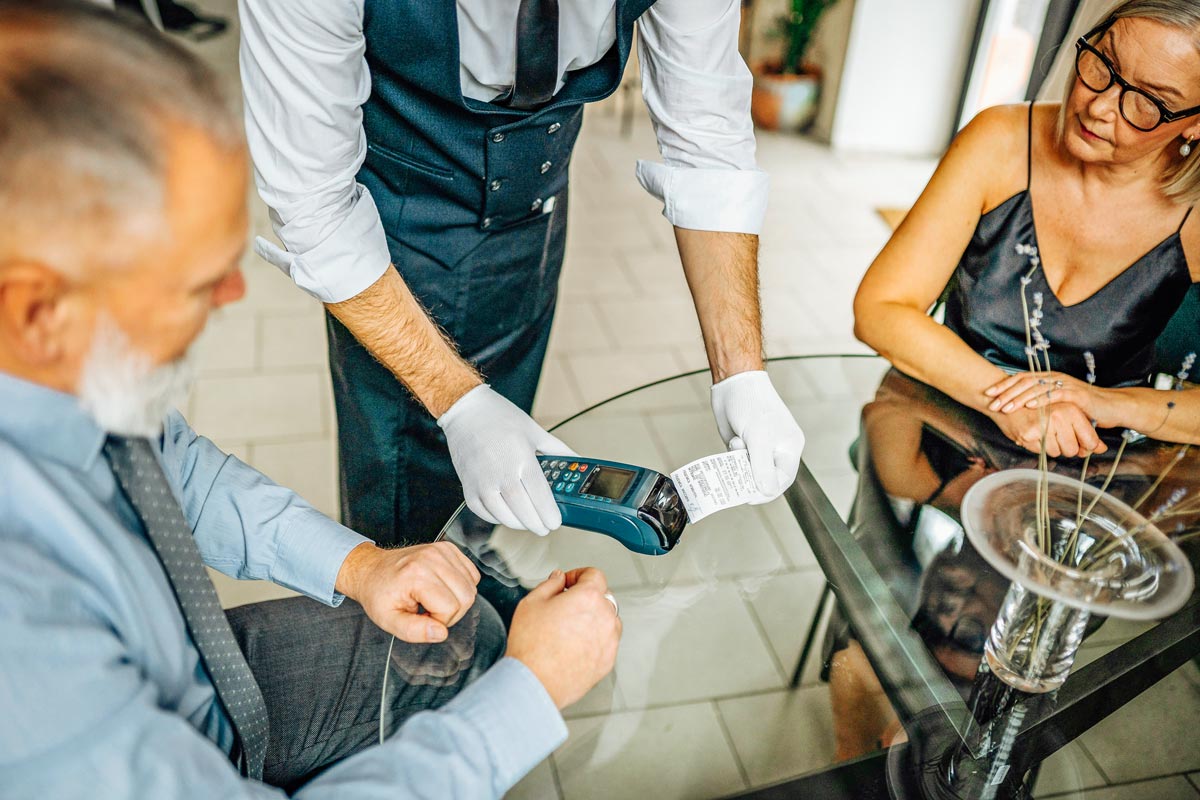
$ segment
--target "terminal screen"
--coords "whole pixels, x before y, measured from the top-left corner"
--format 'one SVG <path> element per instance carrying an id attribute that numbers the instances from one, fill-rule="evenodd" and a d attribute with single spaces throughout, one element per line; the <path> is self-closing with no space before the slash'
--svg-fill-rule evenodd
<path id="1" fill-rule="evenodd" d="M 598 467 L 588 484 L 583 487 L 582 492 L 605 498 L 616 500 L 623 496 L 636 474 L 634 471 L 603 466 Z"/>

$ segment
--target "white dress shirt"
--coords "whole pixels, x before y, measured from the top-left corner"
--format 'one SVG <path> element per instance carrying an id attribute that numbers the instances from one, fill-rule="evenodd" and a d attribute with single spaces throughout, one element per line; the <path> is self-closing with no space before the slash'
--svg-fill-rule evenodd
<path id="1" fill-rule="evenodd" d="M 303 289 L 324 302 L 341 302 L 367 289 L 391 263 L 382 224 L 371 195 L 355 178 L 367 154 L 361 107 L 371 93 L 371 79 L 364 55 L 363 0 L 239 0 L 242 34 L 240 55 L 247 131 L 259 192 L 272 211 L 273 225 L 287 252 L 260 239 L 256 250 L 287 273 Z M 643 93 L 657 136 L 663 162 L 638 161 L 635 174 L 643 187 L 664 204 L 664 215 L 673 225 L 685 228 L 758 234 L 766 210 L 767 176 L 756 168 L 754 135 L 749 112 L 752 78 L 737 49 L 740 0 L 660 0 L 638 20 Z M 457 0 L 461 83 L 464 96 L 487 102 L 508 91 L 515 73 L 517 0 Z M 560 0 L 559 89 L 567 73 L 598 62 L 615 42 L 615 0 Z"/>

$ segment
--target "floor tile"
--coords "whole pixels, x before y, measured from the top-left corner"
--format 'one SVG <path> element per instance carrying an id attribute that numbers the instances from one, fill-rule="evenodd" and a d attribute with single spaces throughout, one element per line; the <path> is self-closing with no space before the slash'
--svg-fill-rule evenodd
<path id="1" fill-rule="evenodd" d="M 1111 782 L 1126 782 L 1159 775 L 1166 771 L 1175 772 L 1200 770 L 1200 750 L 1196 736 L 1196 723 L 1200 718 L 1200 690 L 1181 674 L 1177 672 L 1170 675 L 1082 735 L 1079 740 L 1093 756 L 1097 764 Z"/>
<path id="2" fill-rule="evenodd" d="M 661 471 L 669 471 L 680 466 L 664 458 L 656 444 L 651 425 L 652 421 L 641 415 L 613 413 L 605 416 L 603 425 L 598 425 L 590 419 L 583 419 L 565 424 L 555 430 L 555 434 L 584 458 L 609 460 L 633 464 Z"/>
<path id="3" fill-rule="evenodd" d="M 323 316 L 305 312 L 293 313 L 265 313 L 260 316 L 261 337 L 260 352 L 261 366 L 267 369 L 311 366 L 325 368 L 328 364 L 328 353 Z"/>
<path id="4" fill-rule="evenodd" d="M 792 572 L 771 576 L 761 580 L 742 580 L 740 584 L 743 595 L 750 604 L 769 641 L 784 677 L 789 680 L 797 664 L 804 641 L 815 616 L 818 601 L 825 587 L 825 577 L 817 570 L 808 570 L 801 572 Z M 809 662 L 820 662 L 821 640 L 816 638 L 808 657 Z M 816 623 L 820 629 L 820 619 Z"/>
<path id="5" fill-rule="evenodd" d="M 771 653 L 737 588 L 731 581 L 703 584 L 657 586 L 618 593 L 624 630 L 616 669 L 618 689 L 627 709 L 690 701 L 782 687 L 782 680 Z"/>
<path id="6" fill-rule="evenodd" d="M 253 446 L 252 465 L 280 485 L 292 489 L 320 511 L 334 519 L 339 517 L 336 443 L 331 435 L 321 438 L 294 442 L 272 443 L 260 443 Z"/>
<path id="7" fill-rule="evenodd" d="M 663 556 L 645 558 L 642 562 L 643 571 L 652 583 L 688 583 L 720 577 L 766 576 L 783 571 L 787 565 L 774 539 L 753 507 L 744 506 L 721 511 L 686 528 L 679 542 L 671 552 Z"/>
<path id="8" fill-rule="evenodd" d="M 709 455 L 726 451 L 726 447 L 719 434 L 712 411 L 708 408 L 701 406 L 689 411 L 676 410 L 655 412 L 648 415 L 649 423 L 653 430 L 655 439 L 671 465 L 672 470 Z"/>
<path id="9" fill-rule="evenodd" d="M 554 756 L 565 800 L 612 800 L 616 798 L 652 798 L 656 800 L 689 800 L 724 796 L 745 787 L 711 702 L 642 711 L 630 711 L 603 717 L 568 721 L 570 737 Z"/>
<path id="10" fill-rule="evenodd" d="M 679 374 L 679 366 L 668 350 L 645 350 L 647 351 L 618 353 L 612 352 L 576 353 L 567 357 L 568 366 L 580 390 L 585 405 L 591 405 L 614 396 L 619 393 L 664 378 Z"/>
<path id="11" fill-rule="evenodd" d="M 564 357 L 557 355 L 546 358 L 533 406 L 533 417 L 546 427 L 550 427 L 584 409 L 583 402 L 567 367 Z"/>
<path id="12" fill-rule="evenodd" d="M 831 765 L 834 760 L 835 743 L 832 713 L 828 686 L 816 686 L 734 699 L 718 701 L 718 708 L 732 739 L 737 754 L 746 771 L 752 787 L 767 784 Z"/>
<path id="13" fill-rule="evenodd" d="M 218 312 L 209 319 L 204 331 L 191 349 L 195 362 L 196 371 L 198 375 L 236 371 L 252 370 L 256 367 L 255 356 L 257 344 L 256 320 L 250 316 L 237 316 Z"/>
<path id="14" fill-rule="evenodd" d="M 665 297 L 674 298 L 686 298 L 690 295 L 678 253 L 669 249 L 641 249 L 622 247 L 617 251 L 626 265 L 626 273 L 630 278 L 635 291 L 640 297 L 653 298 Z"/>
<path id="15" fill-rule="evenodd" d="M 322 404 L 327 383 L 314 371 L 310 373 L 257 374 L 237 377 L 201 377 L 196 382 L 191 408 L 191 422 L 197 430 L 209 436 L 245 440 L 256 440 L 291 436 L 306 437 L 325 433 L 326 425 Z"/>
<path id="16" fill-rule="evenodd" d="M 684 296 L 629 299 L 600 299 L 595 302 L 608 330 L 612 331 L 617 346 L 638 349 L 650 349 L 674 345 L 690 346 L 698 352 L 703 352 L 703 343 L 694 305 L 689 297 Z"/>
<path id="17" fill-rule="evenodd" d="M 555 781 L 550 759 L 546 759 L 537 766 L 522 780 L 508 792 L 504 796 L 505 800 L 561 800 Z"/>
<path id="18" fill-rule="evenodd" d="M 569 354 L 595 352 L 613 352 L 615 343 L 601 319 L 595 301 L 588 299 L 565 299 L 559 303 L 552 326 L 548 348 L 551 354 Z"/>
<path id="19" fill-rule="evenodd" d="M 785 498 L 781 498 L 757 507 L 756 511 L 763 518 L 765 523 L 774 534 L 791 566 L 801 568 L 817 566 L 816 559 L 802 529 L 796 521 L 794 515 Z"/>
<path id="20" fill-rule="evenodd" d="M 1197 800 L 1197 792 L 1183 776 L 1173 776 L 1165 778 L 1089 790 L 1081 794 L 1073 793 L 1057 796 L 1061 798 L 1079 798 L 1083 800 Z"/>
<path id="21" fill-rule="evenodd" d="M 1105 786 L 1104 779 L 1079 743 L 1071 743 L 1054 754 L 1041 765 L 1035 788 L 1035 797 L 1042 797 L 1067 792 Z"/>
<path id="22" fill-rule="evenodd" d="M 320 308 L 318 301 L 300 289 L 283 272 L 249 252 L 243 259 L 243 272 L 247 287 L 245 298 L 228 307 L 230 314 L 267 313 L 284 311 L 318 313 Z M 269 231 L 260 231 L 270 238 Z"/>
<path id="23" fill-rule="evenodd" d="M 564 300 L 592 300 L 613 298 L 620 299 L 633 299 L 637 297 L 637 292 L 629 276 L 625 259 L 615 252 L 602 252 L 593 254 L 573 254 L 565 260 L 560 281 L 560 297 Z"/>
<path id="24" fill-rule="evenodd" d="M 614 675 L 610 673 L 577 702 L 563 710 L 564 719 L 572 719 L 581 717 L 602 715 L 621 710 L 625 707 L 621 700 Z"/>

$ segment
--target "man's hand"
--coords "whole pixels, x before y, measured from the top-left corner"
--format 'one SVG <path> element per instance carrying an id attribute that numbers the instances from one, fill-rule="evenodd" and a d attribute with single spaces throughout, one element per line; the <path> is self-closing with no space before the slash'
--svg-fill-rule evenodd
<path id="1" fill-rule="evenodd" d="M 387 550 L 366 541 L 352 550 L 343 562 L 335 584 L 338 591 L 361 604 L 368 615 L 380 628 L 407 642 L 416 643 L 441 642 L 447 638 L 449 627 L 457 623 L 473 605 L 480 574 L 473 563 L 452 543 L 444 542 Z"/>
<path id="2" fill-rule="evenodd" d="M 1045 433 L 1045 449 L 1048 457 L 1079 457 L 1092 453 L 1104 453 L 1108 448 L 1097 434 L 1088 417 L 1077 405 L 1063 402 L 1050 405 L 1044 410 L 1044 418 L 1037 409 L 1017 408 L 1008 412 L 989 412 L 988 416 L 995 422 L 1005 436 L 1018 445 L 1034 453 L 1041 453 L 1043 429 Z"/>
<path id="3" fill-rule="evenodd" d="M 574 451 L 542 428 L 520 409 L 486 385 L 481 385 L 466 393 L 436 421 L 446 435 L 452 462 L 463 486 L 466 503 L 473 513 L 490 522 L 545 535 L 561 525 L 561 515 L 535 454 L 575 456 Z"/>
<path id="4" fill-rule="evenodd" d="M 721 437 L 731 449 L 747 449 L 754 478 L 761 496 L 751 503 L 764 503 L 776 498 L 795 480 L 805 439 L 802 431 L 777 393 L 765 371 L 748 371 L 739 373 L 712 386 L 711 396 L 713 411 Z"/>
<path id="5" fill-rule="evenodd" d="M 562 709 L 576 702 L 613 669 L 622 628 L 615 606 L 604 596 L 608 586 L 604 574 L 593 568 L 581 568 L 567 573 L 557 570 L 523 599 L 516 609 L 510 630 L 506 655 L 521 661 L 539 679 L 558 708 Z"/>

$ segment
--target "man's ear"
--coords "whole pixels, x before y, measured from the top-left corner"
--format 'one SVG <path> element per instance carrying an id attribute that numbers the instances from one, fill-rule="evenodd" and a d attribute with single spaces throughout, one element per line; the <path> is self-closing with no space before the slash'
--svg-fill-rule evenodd
<path id="1" fill-rule="evenodd" d="M 0 264 L 0 344 L 32 366 L 47 366 L 63 357 L 66 344 L 65 340 L 67 316 L 64 312 L 64 302 L 68 293 L 68 283 L 60 274 L 40 264 L 28 263 Z"/>

